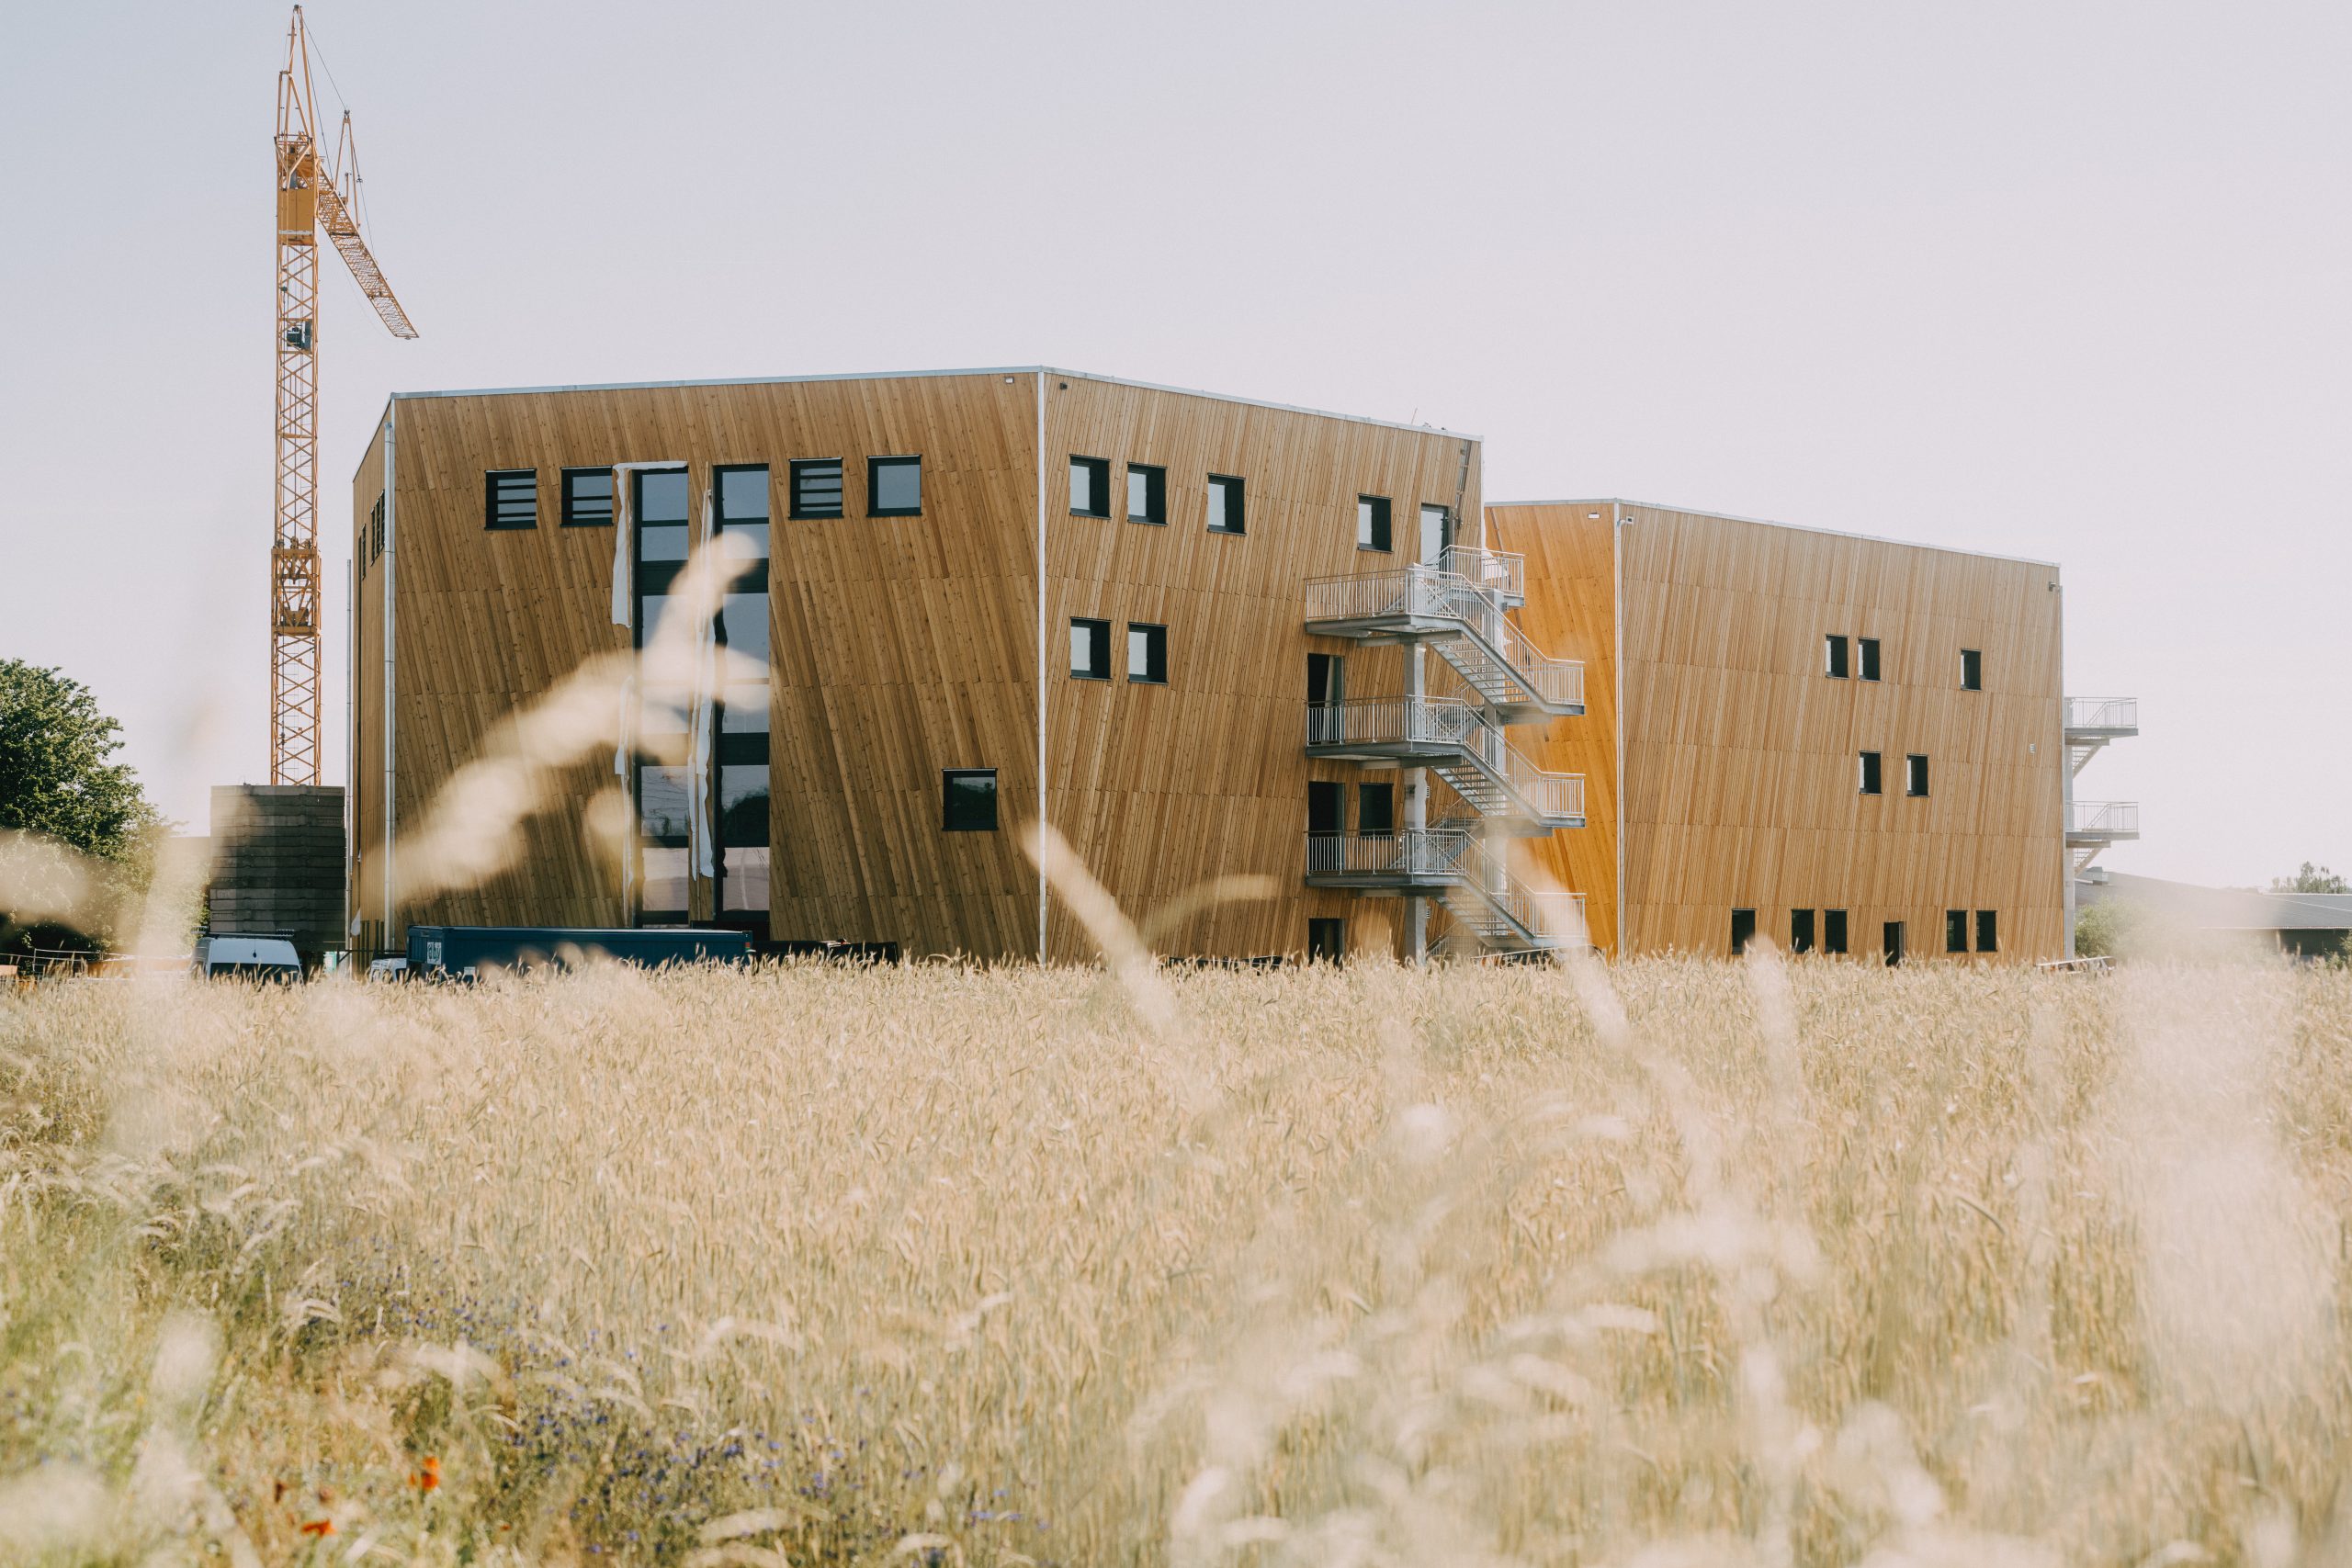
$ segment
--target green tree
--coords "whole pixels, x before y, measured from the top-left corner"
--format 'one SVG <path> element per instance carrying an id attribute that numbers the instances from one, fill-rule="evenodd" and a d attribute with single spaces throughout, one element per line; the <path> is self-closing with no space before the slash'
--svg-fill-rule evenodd
<path id="1" fill-rule="evenodd" d="M 91 691 L 53 669 L 0 658 L 0 831 L 39 835 L 106 864 L 108 882 L 123 892 L 144 889 L 153 875 L 155 850 L 168 825 L 149 799 L 130 765 L 111 760 L 122 744 L 119 723 L 101 711 Z M 47 939 L 47 933 L 18 931 L 18 940 Z M 11 924 L 0 909 L 0 940 Z"/>
<path id="2" fill-rule="evenodd" d="M 2292 876 L 2275 878 L 2267 891 L 2276 894 L 2311 894 L 2341 895 L 2352 894 L 2352 882 L 2323 866 L 2305 861 Z"/>

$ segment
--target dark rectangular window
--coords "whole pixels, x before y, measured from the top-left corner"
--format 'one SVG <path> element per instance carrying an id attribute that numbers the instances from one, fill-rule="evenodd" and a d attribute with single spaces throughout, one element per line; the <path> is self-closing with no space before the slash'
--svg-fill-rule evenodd
<path id="1" fill-rule="evenodd" d="M 1129 463 L 1126 472 L 1127 497 L 1125 516 L 1128 522 L 1164 526 L 1166 520 L 1165 486 L 1165 468 L 1159 467 Z"/>
<path id="2" fill-rule="evenodd" d="M 1882 794 L 1882 753 L 1872 750 L 1859 752 L 1859 788 L 1860 794 L 1873 795 Z"/>
<path id="3" fill-rule="evenodd" d="M 566 468 L 561 471 L 561 525 L 568 526 L 609 526 L 615 522 L 613 472 L 609 468 Z"/>
<path id="4" fill-rule="evenodd" d="M 1756 911 L 1752 908 L 1734 908 L 1731 912 L 1731 951 L 1736 955 L 1744 952 L 1756 936 Z"/>
<path id="5" fill-rule="evenodd" d="M 1241 478 L 1211 474 L 1207 480 L 1207 526 L 1210 531 L 1238 535 L 1245 532 L 1245 484 Z"/>
<path id="6" fill-rule="evenodd" d="M 770 553 L 770 471 L 765 465 L 738 465 L 715 469 L 716 529 L 729 539 L 739 563 L 733 587 L 763 594 L 767 585 L 766 565 Z M 764 597 L 761 606 L 761 657 L 764 661 Z"/>
<path id="7" fill-rule="evenodd" d="M 1130 682 L 1165 683 L 1167 680 L 1167 633 L 1165 626 L 1129 624 L 1128 630 L 1126 674 Z"/>
<path id="8" fill-rule="evenodd" d="M 1964 649 L 1961 652 L 1961 687 L 1967 691 L 1979 691 L 1983 689 L 1982 654 L 1980 650 Z"/>
<path id="9" fill-rule="evenodd" d="M 1335 836 L 1345 832 L 1343 786 L 1336 781 L 1309 781 L 1307 787 L 1308 829 L 1310 835 Z"/>
<path id="10" fill-rule="evenodd" d="M 1340 707 L 1344 693 L 1344 663 L 1341 656 L 1311 652 L 1307 656 L 1308 744 L 1336 744 L 1345 739 L 1344 710 Z"/>
<path id="11" fill-rule="evenodd" d="M 1947 953 L 1964 953 L 1969 951 L 1969 916 L 1966 910 L 1952 909 L 1946 912 L 1946 927 Z"/>
<path id="12" fill-rule="evenodd" d="M 997 829 L 997 772 L 993 769 L 944 770 L 943 773 L 943 830 L 947 831 L 993 831 Z"/>
<path id="13" fill-rule="evenodd" d="M 1364 783 L 1358 786 L 1358 832 L 1363 836 L 1390 837 L 1395 829 L 1394 786 L 1387 783 Z"/>
<path id="14" fill-rule="evenodd" d="M 920 457 L 875 457 L 868 459 L 868 517 L 919 516 L 922 512 Z"/>
<path id="15" fill-rule="evenodd" d="M 1975 915 L 1976 951 L 1981 953 L 1998 953 L 1997 924 L 1997 912 L 1993 910 L 1977 910 Z"/>
<path id="16" fill-rule="evenodd" d="M 841 459 L 796 460 L 790 464 L 791 493 L 790 516 L 795 519 L 839 518 L 843 516 L 843 465 Z"/>
<path id="17" fill-rule="evenodd" d="M 1391 500 L 1385 497 L 1360 495 L 1358 499 L 1357 547 L 1361 550 L 1387 552 L 1392 550 Z"/>
<path id="18" fill-rule="evenodd" d="M 1073 678 L 1106 681 L 1110 679 L 1110 624 L 1107 620 L 1074 618 L 1070 622 L 1070 673 Z"/>
<path id="19" fill-rule="evenodd" d="M 722 763 L 718 769 L 719 801 L 718 842 L 725 847 L 766 847 L 770 841 L 770 776 L 768 764 L 763 763 Z"/>
<path id="20" fill-rule="evenodd" d="M 764 523 L 770 519 L 769 470 L 765 465 L 735 465 L 715 469 L 717 516 L 721 523 Z"/>
<path id="21" fill-rule="evenodd" d="M 1911 754 L 1906 756 L 1906 795 L 1915 797 L 1926 797 L 1928 794 L 1928 759 L 1926 755 Z"/>
<path id="22" fill-rule="evenodd" d="M 535 470 L 490 470 L 485 474 L 485 527 L 491 530 L 536 528 L 537 525 L 537 475 Z"/>
<path id="23" fill-rule="evenodd" d="M 1865 637 L 1859 639 L 1859 679 L 1867 682 L 1877 682 L 1881 679 L 1880 663 L 1880 639 Z"/>
<path id="24" fill-rule="evenodd" d="M 1345 923 L 1343 919 L 1324 918 L 1308 919 L 1307 958 L 1309 962 L 1340 963 L 1345 955 Z"/>
<path id="25" fill-rule="evenodd" d="M 1107 460 L 1072 456 L 1069 460 L 1069 512 L 1076 515 L 1106 518 L 1110 515 L 1109 465 Z"/>
<path id="26" fill-rule="evenodd" d="M 1825 637 L 1825 673 L 1830 678 L 1847 678 L 1849 674 L 1849 639 L 1841 635 L 1830 634 Z"/>
<path id="27" fill-rule="evenodd" d="M 1904 921 L 1885 921 L 1883 926 L 1883 956 L 1886 964 L 1893 966 L 1902 964 L 1905 953 L 1905 936 Z"/>
<path id="28" fill-rule="evenodd" d="M 1804 953 L 1814 951 L 1815 933 L 1815 911 L 1809 909 L 1795 909 L 1791 912 L 1790 946 L 1791 953 Z"/>
<path id="29" fill-rule="evenodd" d="M 1848 911 L 1841 909 L 1827 909 L 1823 912 L 1823 951 L 1832 954 L 1844 954 L 1848 953 Z"/>
<path id="30" fill-rule="evenodd" d="M 674 577 L 677 564 L 685 561 L 688 552 L 688 477 L 684 469 L 635 471 L 633 502 L 635 547 L 639 569 L 636 584 L 641 594 L 663 591 Z M 644 629 L 650 642 L 651 630 L 650 619 Z M 656 569 L 651 573 L 642 570 L 650 565 Z"/>

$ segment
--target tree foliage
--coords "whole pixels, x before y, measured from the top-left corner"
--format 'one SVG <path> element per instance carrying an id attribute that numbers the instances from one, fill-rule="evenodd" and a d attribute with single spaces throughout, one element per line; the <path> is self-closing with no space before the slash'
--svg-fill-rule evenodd
<path id="1" fill-rule="evenodd" d="M 152 878 L 156 848 L 167 826 L 128 764 L 112 760 L 122 745 L 119 724 L 101 710 L 90 690 L 54 669 L 0 658 L 0 832 L 36 835 L 105 863 L 107 881 L 121 893 L 143 888 Z M 0 909 L 0 935 L 10 925 Z"/>
<path id="2" fill-rule="evenodd" d="M 2352 882 L 2324 867 L 2306 860 L 2293 875 L 2274 879 L 2267 891 L 2276 894 L 2306 894 L 2342 895 L 2352 894 Z"/>

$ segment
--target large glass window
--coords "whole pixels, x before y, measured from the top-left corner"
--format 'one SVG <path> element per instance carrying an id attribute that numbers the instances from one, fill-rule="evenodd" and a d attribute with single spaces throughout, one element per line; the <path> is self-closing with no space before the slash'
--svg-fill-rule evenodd
<path id="1" fill-rule="evenodd" d="M 485 527 L 493 530 L 535 528 L 537 525 L 537 471 L 526 470 L 492 470 L 485 473 Z"/>
<path id="2" fill-rule="evenodd" d="M 639 739 L 648 753 L 636 763 L 637 842 L 640 870 L 636 917 L 642 924 L 684 923 L 690 908 L 689 771 L 673 760 L 680 755 L 691 721 L 692 693 L 683 688 L 651 687 L 641 692 Z M 676 601 L 671 591 L 688 551 L 689 478 L 684 469 L 632 471 L 631 502 L 635 551 L 636 645 L 643 649 L 655 640 Z"/>
<path id="3" fill-rule="evenodd" d="M 561 478 L 561 522 L 564 526 L 610 526 L 614 521 L 613 471 L 610 468 L 564 468 Z"/>
<path id="4" fill-rule="evenodd" d="M 766 846 L 770 840 L 770 786 L 768 763 L 723 763 L 719 769 L 719 842 L 726 846 Z"/>
<path id="5" fill-rule="evenodd" d="M 771 907 L 770 874 L 772 851 L 767 846 L 727 848 L 723 852 L 721 909 L 752 915 L 763 920 Z"/>
<path id="6" fill-rule="evenodd" d="M 875 457 L 868 459 L 868 516 L 877 517 L 917 516 L 922 513 L 921 457 Z"/>
<path id="7" fill-rule="evenodd" d="M 684 469 L 636 471 L 633 511 L 638 560 L 641 563 L 677 563 L 686 560 L 689 547 L 688 478 Z"/>

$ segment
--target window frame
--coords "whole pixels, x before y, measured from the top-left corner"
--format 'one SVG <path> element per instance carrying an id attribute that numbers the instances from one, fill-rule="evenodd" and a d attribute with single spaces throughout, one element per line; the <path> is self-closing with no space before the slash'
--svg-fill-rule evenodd
<path id="1" fill-rule="evenodd" d="M 1111 648 L 1109 635 L 1113 623 L 1105 618 L 1073 616 L 1069 619 L 1072 633 L 1084 626 L 1098 638 L 1091 649 L 1100 656 L 1095 663 L 1100 668 L 1078 669 L 1074 657 L 1069 675 L 1071 679 L 1108 682 L 1112 680 L 1111 668 Z"/>
<path id="2" fill-rule="evenodd" d="M 845 458 L 823 458 L 792 459 L 788 465 L 789 493 L 787 499 L 787 520 L 835 520 L 846 517 L 846 467 Z M 831 468 L 836 482 L 837 495 L 831 511 L 805 508 L 802 502 L 803 475 Z"/>
<path id="3" fill-rule="evenodd" d="M 1825 677 L 1832 679 L 1849 679 L 1850 675 L 1849 638 L 1842 634 L 1825 634 Z"/>
<path id="4" fill-rule="evenodd" d="M 1206 532 L 1229 536 L 1247 536 L 1247 484 L 1243 477 L 1212 472 L 1207 474 L 1206 494 L 1210 501 Z M 1217 521 L 1215 502 L 1222 485 L 1232 487 L 1227 492 L 1232 503 L 1227 514 L 1238 517 L 1238 523 L 1229 526 Z"/>
<path id="5" fill-rule="evenodd" d="M 1905 798 L 1929 798 L 1930 772 L 1928 754 L 1911 753 L 1905 755 Z"/>
<path id="6" fill-rule="evenodd" d="M 1168 665 L 1168 629 L 1165 624 L 1128 622 L 1127 626 L 1126 661 L 1126 681 L 1130 683 L 1165 685 L 1169 684 Z M 1146 666 L 1148 672 L 1156 661 L 1152 657 L 1155 652 L 1158 673 L 1136 674 L 1134 667 L 1135 654 L 1135 635 L 1138 632 L 1145 633 Z"/>
<path id="7" fill-rule="evenodd" d="M 1962 648 L 1961 653 L 1961 673 L 1960 689 L 1968 692 L 1983 692 L 1983 653 L 1981 649 Z"/>
<path id="8" fill-rule="evenodd" d="M 1124 521 L 1140 525 L 1163 526 L 1167 525 L 1166 480 L 1166 466 L 1128 462 L 1125 466 L 1127 491 Z M 1133 510 L 1133 485 L 1137 477 L 1144 478 L 1146 512 L 1139 515 Z"/>
<path id="9" fill-rule="evenodd" d="M 618 492 L 617 477 L 610 464 L 603 467 L 579 467 L 560 468 L 559 492 L 560 526 L 591 528 L 614 526 L 616 519 Z M 583 520 L 577 515 L 573 488 L 574 479 L 597 477 L 605 479 L 608 487 L 604 502 L 605 512 L 602 519 Z"/>
<path id="10" fill-rule="evenodd" d="M 1966 954 L 1969 951 L 1969 911 L 1964 909 L 1947 909 L 1945 913 L 1946 930 L 1946 954 Z"/>
<path id="11" fill-rule="evenodd" d="M 1881 639 L 1874 637 L 1858 637 L 1856 639 L 1856 678 L 1860 681 L 1876 683 L 1881 682 Z"/>
<path id="12" fill-rule="evenodd" d="M 918 517 L 922 516 L 922 459 L 920 454 L 869 456 L 867 459 L 867 519 Z M 883 508 L 877 503 L 881 476 L 886 470 L 912 468 L 916 478 L 916 501 L 912 508 Z"/>
<path id="13" fill-rule="evenodd" d="M 1979 909 L 1974 912 L 1974 927 L 1975 951 L 1980 953 L 1999 953 L 1997 910 Z"/>
<path id="14" fill-rule="evenodd" d="M 1394 554 L 1393 518 L 1393 497 L 1358 493 L 1358 522 L 1356 547 L 1359 551 Z M 1366 536 L 1366 521 L 1373 524 L 1374 540 L 1368 542 Z M 1372 508 L 1368 517 L 1366 507 Z"/>
<path id="15" fill-rule="evenodd" d="M 484 476 L 484 532 L 536 530 L 539 525 L 537 470 L 534 468 L 485 469 Z M 528 520 L 520 522 L 501 520 L 499 490 L 500 480 L 526 477 L 530 481 L 530 509 Z"/>
<path id="16" fill-rule="evenodd" d="M 1864 750 L 1858 752 L 1858 794 L 1867 796 L 1880 796 L 1883 795 L 1883 752 L 1876 750 Z"/>
<path id="17" fill-rule="evenodd" d="M 1068 509 L 1070 515 L 1108 521 L 1112 516 L 1109 499 L 1111 463 L 1109 459 L 1084 457 L 1073 454 L 1069 457 L 1069 481 Z M 1080 508 L 1077 503 L 1075 478 L 1082 468 L 1088 472 L 1091 487 L 1096 491 L 1097 503 L 1094 509 Z"/>
<path id="18" fill-rule="evenodd" d="M 998 776 L 999 770 L 992 768 L 942 769 L 942 798 L 941 832 L 995 832 L 1000 830 Z M 957 798 L 952 785 L 958 780 L 983 778 L 988 782 L 986 825 L 956 822 L 952 803 Z"/>

